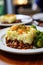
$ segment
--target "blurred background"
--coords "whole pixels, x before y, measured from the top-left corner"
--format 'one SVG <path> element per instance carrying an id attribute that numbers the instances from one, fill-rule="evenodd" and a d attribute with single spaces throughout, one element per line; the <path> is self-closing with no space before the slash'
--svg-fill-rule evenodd
<path id="1" fill-rule="evenodd" d="M 22 14 L 31 15 L 39 12 L 43 12 L 43 0 L 0 0 L 0 15 L 9 14 L 15 13 L 16 14 Z M 40 1 L 41 1 L 41 2 L 40 3 Z"/>

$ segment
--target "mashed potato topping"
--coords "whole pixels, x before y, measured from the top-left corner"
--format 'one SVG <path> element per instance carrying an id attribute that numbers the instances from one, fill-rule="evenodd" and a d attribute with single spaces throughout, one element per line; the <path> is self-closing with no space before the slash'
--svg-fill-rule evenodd
<path id="1" fill-rule="evenodd" d="M 16 15 L 11 14 L 7 14 L 7 15 L 0 16 L 0 21 L 2 22 L 6 22 L 11 23 L 15 21 L 16 19 Z"/>
<path id="2" fill-rule="evenodd" d="M 17 39 L 19 41 L 23 41 L 25 45 L 27 42 L 28 44 L 32 44 L 33 41 L 35 36 L 36 36 L 36 29 L 35 29 L 30 26 L 26 27 L 28 26 L 22 25 L 16 25 L 15 27 L 15 25 L 11 27 L 7 30 L 6 36 L 8 40 L 11 39 L 9 40 L 13 40 Z"/>

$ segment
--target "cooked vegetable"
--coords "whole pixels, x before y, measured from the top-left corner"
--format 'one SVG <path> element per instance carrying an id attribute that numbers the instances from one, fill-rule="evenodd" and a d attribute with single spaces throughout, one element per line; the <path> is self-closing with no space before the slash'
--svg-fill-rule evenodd
<path id="1" fill-rule="evenodd" d="M 37 47 L 43 47 L 43 32 L 41 32 L 37 30 L 37 32 L 36 30 L 37 34 L 34 41 L 34 45 Z"/>
<path id="2" fill-rule="evenodd" d="M 31 27 L 37 29 L 36 26 L 32 25 Z"/>

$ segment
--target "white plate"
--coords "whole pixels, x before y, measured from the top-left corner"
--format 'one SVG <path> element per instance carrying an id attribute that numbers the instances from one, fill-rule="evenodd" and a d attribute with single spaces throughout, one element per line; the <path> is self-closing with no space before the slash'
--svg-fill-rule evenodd
<path id="1" fill-rule="evenodd" d="M 32 18 L 30 16 L 18 14 L 19 15 L 16 15 L 17 20 L 18 19 L 21 19 L 22 22 L 18 23 L 10 24 L 4 24 L 0 23 L 0 26 L 11 26 L 15 24 L 24 24 L 31 23 L 32 22 Z"/>
<path id="2" fill-rule="evenodd" d="M 43 13 L 39 13 L 32 16 L 33 19 L 38 19 L 43 20 Z"/>
<path id="3" fill-rule="evenodd" d="M 43 52 L 43 48 L 33 49 L 29 49 L 23 50 L 11 48 L 6 46 L 5 39 L 5 35 L 8 28 L 1 30 L 0 33 L 0 49 L 7 52 L 11 53 L 22 54 L 31 54 L 42 53 Z M 38 30 L 43 31 L 43 27 L 37 27 Z M 4 31 L 4 32 L 3 33 L 3 31 Z"/>

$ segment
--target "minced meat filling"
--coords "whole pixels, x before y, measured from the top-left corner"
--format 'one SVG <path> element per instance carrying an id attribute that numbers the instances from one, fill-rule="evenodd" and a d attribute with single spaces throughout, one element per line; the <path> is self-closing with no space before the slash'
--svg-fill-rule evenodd
<path id="1" fill-rule="evenodd" d="M 15 20 L 17 21 L 13 21 L 12 24 L 14 24 L 15 23 L 19 23 L 23 21 L 20 20 Z M 11 24 L 11 23 L 8 22 L 8 21 L 4 21 L 1 23 L 6 24 Z"/>
<path id="2" fill-rule="evenodd" d="M 28 43 L 24 44 L 23 41 L 18 41 L 17 39 L 13 40 L 14 41 L 8 40 L 6 38 L 6 45 L 9 47 L 19 49 L 32 49 L 33 47 L 33 45 L 29 45 Z"/>

